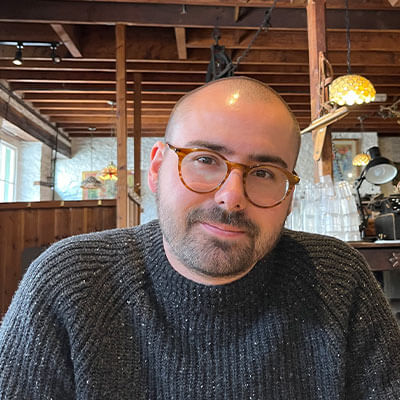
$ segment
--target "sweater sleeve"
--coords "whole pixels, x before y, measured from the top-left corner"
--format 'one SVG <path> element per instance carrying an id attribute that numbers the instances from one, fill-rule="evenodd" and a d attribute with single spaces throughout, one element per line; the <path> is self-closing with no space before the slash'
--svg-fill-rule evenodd
<path id="1" fill-rule="evenodd" d="M 57 269 L 48 262 L 50 250 L 31 265 L 20 284 L 18 289 L 0 327 L 0 399 L 5 400 L 17 399 L 22 400 L 70 399 L 74 398 L 74 381 L 72 364 L 68 345 L 69 339 L 61 319 L 57 316 L 56 305 L 60 300 L 60 291 L 55 285 Z"/>
<path id="2" fill-rule="evenodd" d="M 359 283 L 353 293 L 353 303 L 349 318 L 347 347 L 346 378 L 346 399 L 357 400 L 396 400 L 400 399 L 400 331 L 380 287 L 366 266 L 362 266 L 360 270 Z"/>

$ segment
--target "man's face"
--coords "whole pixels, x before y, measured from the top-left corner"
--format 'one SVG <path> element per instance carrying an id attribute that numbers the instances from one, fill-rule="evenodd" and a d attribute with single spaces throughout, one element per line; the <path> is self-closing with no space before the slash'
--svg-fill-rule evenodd
<path id="1" fill-rule="evenodd" d="M 156 192 L 160 224 L 163 234 L 166 254 L 172 266 L 183 275 L 198 282 L 208 284 L 220 284 L 236 280 L 248 272 L 256 262 L 272 249 L 277 241 L 290 208 L 291 195 L 276 207 L 264 209 L 251 204 L 245 196 L 243 185 L 243 172 L 239 169 L 234 169 L 221 187 L 216 191 L 205 194 L 194 193 L 186 188 L 180 180 L 178 172 L 178 156 L 162 143 L 157 143 L 153 149 L 151 171 L 149 175 L 149 185 Z M 216 150 L 231 161 L 251 165 L 267 160 L 278 166 L 285 164 L 289 170 L 293 169 L 296 156 L 296 150 L 293 138 L 293 123 L 285 107 L 278 102 L 245 101 L 236 95 L 236 100 L 232 103 L 234 94 L 211 87 L 210 93 L 202 93 L 190 101 L 184 114 L 175 123 L 170 143 L 177 147 L 189 148 L 198 147 Z"/>

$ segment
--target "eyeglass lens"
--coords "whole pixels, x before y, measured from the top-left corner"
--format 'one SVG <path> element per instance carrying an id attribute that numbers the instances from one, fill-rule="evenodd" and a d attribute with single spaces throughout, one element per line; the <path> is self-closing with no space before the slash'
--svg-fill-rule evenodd
<path id="1" fill-rule="evenodd" d="M 186 155 L 183 159 L 181 165 L 181 175 L 186 185 L 196 192 L 203 193 L 211 192 L 217 188 L 225 178 L 228 170 L 225 160 L 215 153 L 204 151 L 195 151 Z M 289 184 L 288 179 L 284 172 L 277 167 L 269 166 L 262 166 L 251 169 L 245 179 L 245 190 L 248 197 L 254 204 L 264 207 L 273 205 L 281 201 L 285 196 L 289 188 Z"/>

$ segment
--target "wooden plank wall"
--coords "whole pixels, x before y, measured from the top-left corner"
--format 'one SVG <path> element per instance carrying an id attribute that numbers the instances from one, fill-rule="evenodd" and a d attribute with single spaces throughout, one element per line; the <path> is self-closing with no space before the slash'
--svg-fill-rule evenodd
<path id="1" fill-rule="evenodd" d="M 87 201 L 57 201 L 22 203 L 0 203 L 0 320 L 6 311 L 22 276 L 21 265 L 21 256 L 24 249 L 36 247 L 46 246 L 61 239 L 73 235 L 107 229 L 116 227 L 116 200 L 89 200 Z"/>

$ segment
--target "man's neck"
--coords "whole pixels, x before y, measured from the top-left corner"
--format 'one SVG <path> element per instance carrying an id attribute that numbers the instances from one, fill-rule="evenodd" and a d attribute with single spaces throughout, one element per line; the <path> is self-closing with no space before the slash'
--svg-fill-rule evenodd
<path id="1" fill-rule="evenodd" d="M 173 269 L 181 275 L 188 279 L 197 283 L 209 286 L 225 285 L 231 283 L 240 279 L 247 274 L 253 268 L 255 264 L 251 265 L 249 268 L 244 271 L 241 271 L 239 274 L 223 276 L 211 276 L 209 275 L 188 267 L 181 262 L 175 255 L 172 250 L 167 241 L 163 237 L 163 242 L 165 253 L 169 262 Z"/>

